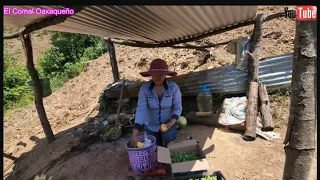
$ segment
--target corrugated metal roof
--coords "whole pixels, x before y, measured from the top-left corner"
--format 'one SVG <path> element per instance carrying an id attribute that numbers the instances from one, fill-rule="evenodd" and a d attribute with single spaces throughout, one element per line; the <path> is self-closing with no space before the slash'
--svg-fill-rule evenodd
<path id="1" fill-rule="evenodd" d="M 64 22 L 60 24 L 47 27 L 47 30 L 70 32 L 101 36 L 146 42 L 165 42 L 165 41 L 181 39 L 206 33 L 218 29 L 246 21 L 251 20 L 255 18 L 258 6 L 87 6 L 84 10 L 70 17 Z M 4 25 L 10 25 L 23 26 L 33 21 L 38 17 L 41 19 L 42 15 L 23 16 L 4 15 Z M 21 6 L 20 8 L 25 8 Z"/>
<path id="2" fill-rule="evenodd" d="M 201 86 L 206 86 L 211 89 L 211 93 L 218 93 L 231 94 L 242 93 L 246 92 L 248 76 L 246 72 L 235 69 L 233 65 L 230 65 L 198 72 L 191 73 L 169 78 L 178 84 L 183 95 L 186 96 L 193 95 L 197 95 L 198 91 Z M 259 62 L 259 78 L 260 82 L 265 84 L 268 89 L 269 89 L 289 84 L 291 83 L 293 54 L 291 53 L 278 56 L 275 56 L 262 59 Z M 144 82 L 138 84 L 132 85 L 125 87 L 124 92 L 124 97 L 137 97 L 139 89 Z M 115 87 L 117 88 L 108 89 L 106 94 L 110 97 L 119 97 L 120 87 Z"/>

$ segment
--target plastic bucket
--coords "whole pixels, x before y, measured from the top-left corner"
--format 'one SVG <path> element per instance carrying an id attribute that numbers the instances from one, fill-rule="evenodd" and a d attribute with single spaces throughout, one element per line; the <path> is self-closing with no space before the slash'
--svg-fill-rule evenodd
<path id="1" fill-rule="evenodd" d="M 152 142 L 152 143 L 149 147 L 143 148 L 131 148 L 131 138 L 127 144 L 127 147 L 129 159 L 132 169 L 136 174 L 140 175 L 147 172 L 151 172 L 157 170 L 159 166 L 157 159 L 157 148 L 156 139 L 154 136 L 148 135 L 148 137 Z M 139 136 L 137 141 L 144 142 L 144 136 Z"/>
<path id="2" fill-rule="evenodd" d="M 50 79 L 48 78 L 41 78 L 40 80 L 42 91 L 42 96 L 45 97 L 50 96 L 52 94 L 52 90 L 50 84 Z M 29 81 L 27 84 L 30 86 L 33 91 L 34 91 L 34 85 L 33 81 Z"/>

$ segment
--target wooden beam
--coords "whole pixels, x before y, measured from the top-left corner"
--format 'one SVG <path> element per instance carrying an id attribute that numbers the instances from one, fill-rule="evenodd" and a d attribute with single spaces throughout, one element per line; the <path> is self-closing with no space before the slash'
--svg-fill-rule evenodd
<path id="1" fill-rule="evenodd" d="M 262 24 L 264 20 L 264 16 L 262 14 L 258 14 L 256 18 L 256 22 L 250 42 L 248 62 L 248 91 L 247 93 L 248 101 L 246 113 L 246 118 L 245 122 L 246 126 L 246 130 L 244 135 L 243 138 L 245 140 L 255 140 L 256 136 L 256 132 L 258 108 L 258 80 L 259 60 L 260 43 L 262 39 Z"/>
<path id="2" fill-rule="evenodd" d="M 20 33 L 21 34 L 24 35 L 24 34 L 28 34 L 32 32 L 49 26 L 58 24 L 63 22 L 69 17 L 79 12 L 85 8 L 85 6 L 72 6 L 68 7 L 64 7 L 67 8 L 72 9 L 74 10 L 74 14 L 62 15 L 58 15 L 60 16 L 53 15 L 49 17 L 43 19 L 39 21 L 40 20 L 36 20 L 36 22 L 31 23 L 19 31 L 13 34 L 9 35 L 4 35 L 3 39 L 11 39 L 18 38 Z"/>
<path id="3" fill-rule="evenodd" d="M 176 45 L 170 46 L 171 48 L 178 49 L 197 49 L 201 50 L 203 49 L 215 47 L 223 45 L 226 45 L 230 42 L 228 41 L 223 41 L 225 42 L 215 43 L 216 44 L 210 43 L 205 43 L 207 44 L 197 46 L 197 45 L 186 44 L 177 46 Z M 159 48 L 159 46 L 156 46 L 145 43 L 141 42 L 137 44 L 138 43 L 126 41 L 114 39 L 114 37 L 112 40 L 114 44 L 117 44 L 122 45 L 135 47 L 148 48 Z M 141 43 L 143 44 L 140 44 Z"/>
<path id="4" fill-rule="evenodd" d="M 115 49 L 114 45 L 110 38 L 105 42 L 107 42 L 110 59 L 110 63 L 111 63 L 112 70 L 114 81 L 115 82 L 119 81 L 120 80 L 119 75 L 117 62 L 116 58 Z"/>
<path id="5" fill-rule="evenodd" d="M 232 26 L 225 27 L 211 31 L 207 33 L 203 34 L 197 36 L 189 37 L 182 39 L 174 40 L 166 42 L 156 43 L 146 43 L 139 41 L 126 41 L 122 40 L 112 39 L 113 42 L 117 44 L 135 47 L 149 48 L 170 47 L 171 47 L 177 44 L 191 42 L 191 41 L 195 41 L 200 39 L 219 34 L 232 30 L 242 27 L 254 24 L 256 23 L 256 19 L 251 20 L 239 23 Z M 270 21 L 270 20 L 282 17 L 285 17 L 285 12 L 279 12 L 277 13 L 271 14 L 264 16 L 262 22 Z M 191 47 L 194 48 L 209 48 L 207 47 Z M 185 48 L 191 48 L 189 47 L 191 46 L 187 47 Z"/>
<path id="6" fill-rule="evenodd" d="M 32 45 L 30 36 L 28 33 L 25 37 L 23 34 L 18 34 L 20 35 L 20 39 L 27 59 L 27 68 L 33 82 L 34 86 L 35 103 L 39 118 L 45 134 L 48 141 L 48 143 L 52 143 L 55 139 L 52 131 L 51 126 L 47 118 L 43 103 L 42 94 L 42 89 L 40 80 L 37 71 L 34 66 Z"/>
<path id="7" fill-rule="evenodd" d="M 207 43 L 203 45 L 193 45 L 189 44 L 179 45 L 175 45 L 171 46 L 171 48 L 176 49 L 195 49 L 205 51 L 210 51 L 206 49 L 220 46 L 225 45 L 226 45 L 231 41 L 223 41 L 225 42 L 213 43 Z M 127 41 L 112 39 L 114 40 L 112 40 L 114 44 L 125 45 L 135 47 L 156 48 L 160 48 L 155 46 L 150 47 L 149 45 L 145 44 L 141 44 L 141 46 L 135 46 L 137 45 L 133 42 L 129 42 Z M 274 31 L 266 33 L 261 37 L 265 38 L 271 35 L 276 34 L 280 34 L 280 32 L 272 32 Z"/>

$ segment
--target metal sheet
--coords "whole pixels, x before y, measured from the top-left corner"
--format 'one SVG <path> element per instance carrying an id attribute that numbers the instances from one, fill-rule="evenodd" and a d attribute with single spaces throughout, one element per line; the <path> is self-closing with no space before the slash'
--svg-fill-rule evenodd
<path id="1" fill-rule="evenodd" d="M 216 93 L 233 94 L 246 92 L 248 78 L 247 73 L 239 70 L 234 69 L 234 65 L 225 66 L 213 69 L 196 72 L 169 78 L 178 84 L 183 95 L 186 96 L 193 95 L 197 95 L 198 91 L 201 86 L 206 86 L 211 89 L 211 92 Z M 267 89 L 276 88 L 281 86 L 291 84 L 293 53 L 270 57 L 263 59 L 259 60 L 259 80 L 267 86 Z M 124 96 L 127 97 L 137 97 L 139 89 L 144 82 L 138 84 L 125 87 Z M 119 97 L 120 88 L 116 88 L 112 89 L 109 89 L 107 93 L 109 97 Z"/>
<path id="2" fill-rule="evenodd" d="M 87 6 L 84 10 L 70 17 L 64 22 L 60 24 L 47 27 L 45 29 L 49 30 L 88 34 L 109 37 L 146 42 L 164 42 L 172 40 L 183 39 L 206 33 L 221 28 L 231 26 L 238 23 L 254 19 L 255 18 L 258 6 Z M 4 15 L 4 25 L 24 26 L 46 16 L 43 15 L 30 15 L 26 16 L 8 15 Z M 30 6 L 21 6 L 18 8 L 30 8 Z M 57 6 L 52 6 L 52 8 L 57 8 Z M 48 8 L 46 5 L 42 8 Z"/>

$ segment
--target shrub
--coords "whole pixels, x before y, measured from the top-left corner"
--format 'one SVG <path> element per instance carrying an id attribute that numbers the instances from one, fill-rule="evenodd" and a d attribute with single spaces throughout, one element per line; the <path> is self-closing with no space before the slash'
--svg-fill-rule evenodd
<path id="1" fill-rule="evenodd" d="M 15 55 L 14 57 L 14 53 L 9 53 L 7 49 L 7 43 L 4 43 L 4 72 L 11 66 L 13 65 L 16 60 Z"/>
<path id="2" fill-rule="evenodd" d="M 69 33 L 57 32 L 53 34 L 51 39 L 53 47 L 47 52 L 45 54 L 40 61 L 40 65 L 43 70 L 45 75 L 52 75 L 58 72 L 62 72 L 67 71 L 68 77 L 74 77 L 74 72 L 71 71 L 71 64 L 77 64 L 75 69 L 81 68 L 84 62 L 97 58 L 107 51 L 107 47 L 106 44 L 102 38 L 94 36 Z"/>
<path id="3" fill-rule="evenodd" d="M 11 88 L 12 89 L 5 88 L 4 91 L 4 97 L 5 107 L 8 108 L 19 102 L 25 95 L 30 94 L 32 93 L 30 88 L 27 86 L 17 86 L 19 87 Z"/>
<path id="4" fill-rule="evenodd" d="M 66 62 L 66 61 L 65 57 L 63 53 L 60 53 L 60 49 L 56 47 L 52 47 L 48 52 L 46 52 L 40 61 L 40 67 L 42 68 L 45 75 L 48 75 L 53 72 L 56 72 L 63 68 L 63 66 Z"/>
<path id="5" fill-rule="evenodd" d="M 75 63 L 74 64 L 70 63 L 65 64 L 63 74 L 64 74 L 70 79 L 75 77 L 81 73 L 85 67 L 87 63 L 88 62 L 82 61 Z"/>
<path id="6" fill-rule="evenodd" d="M 107 51 L 107 46 L 103 39 L 100 37 L 78 34 L 57 32 L 53 33 L 51 38 L 53 47 L 37 60 L 40 66 L 36 68 L 40 77 L 50 77 L 51 86 L 54 91 L 60 88 L 69 79 L 73 78 L 83 71 L 83 70 L 89 61 L 97 58 Z M 31 89 L 26 83 L 31 80 L 27 68 L 23 66 L 14 66 L 15 59 L 15 54 L 7 52 L 7 45 L 5 42 L 4 47 L 4 102 L 5 110 L 21 107 L 33 101 L 34 95 Z"/>
<path id="7" fill-rule="evenodd" d="M 31 79 L 27 70 L 26 67 L 20 66 L 13 66 L 15 67 L 8 68 L 4 74 L 4 87 L 8 89 L 13 88 L 20 86 L 25 86 L 28 80 L 29 81 Z"/>

